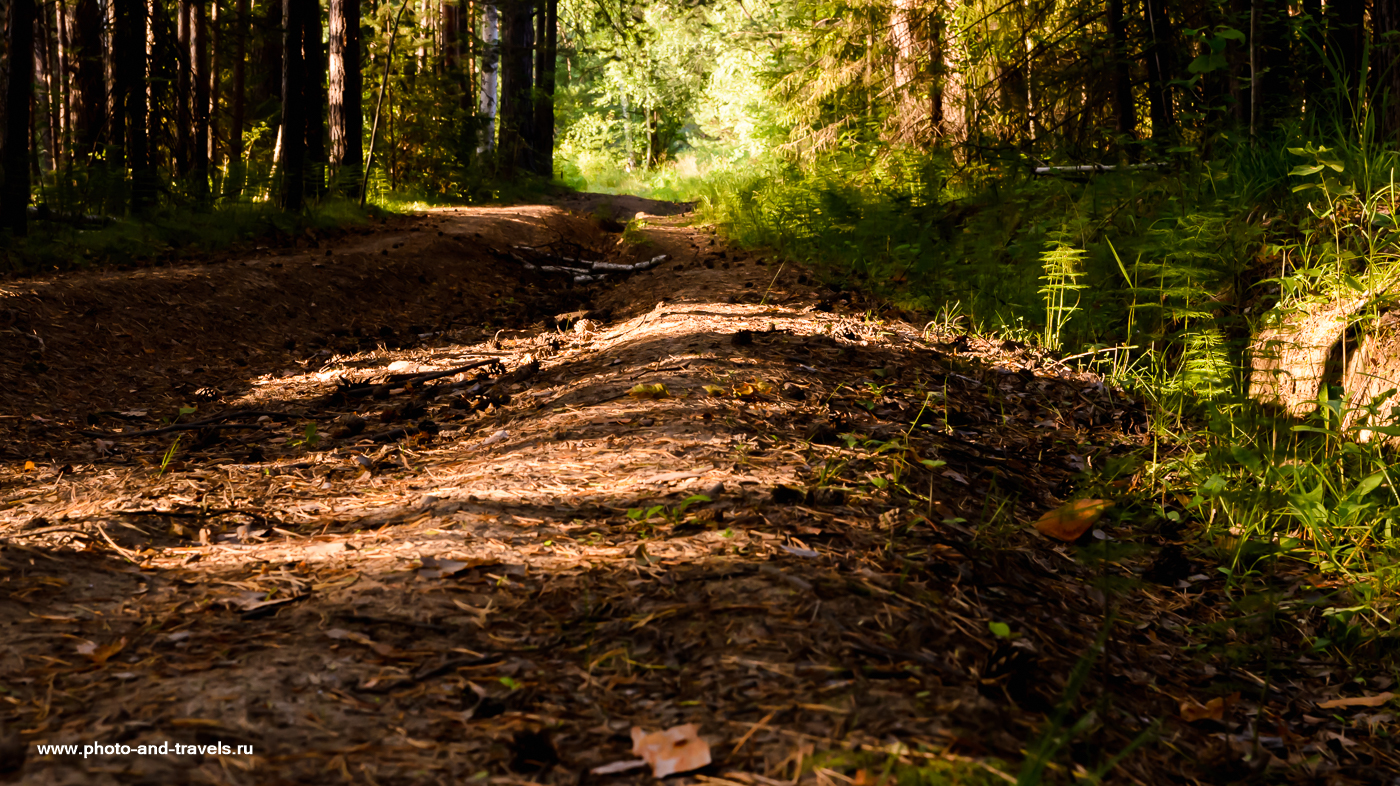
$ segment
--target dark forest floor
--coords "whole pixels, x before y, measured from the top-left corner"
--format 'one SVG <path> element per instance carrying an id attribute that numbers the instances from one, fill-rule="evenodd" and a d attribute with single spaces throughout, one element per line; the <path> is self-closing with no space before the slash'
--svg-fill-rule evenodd
<path id="1" fill-rule="evenodd" d="M 1380 784 L 1397 772 L 1389 713 L 1360 701 L 1389 686 L 1387 672 L 1291 650 L 1296 632 L 1250 628 L 1213 566 L 1194 561 L 1173 533 L 1113 515 L 1084 540 L 1125 545 L 1094 559 L 1027 526 L 1074 495 L 1084 470 L 1138 454 L 1147 442 L 1143 407 L 1095 377 L 1019 345 L 962 334 L 955 325 L 911 324 L 856 292 L 826 289 L 793 264 L 730 248 L 676 205 L 581 195 L 552 206 L 442 209 L 243 258 L 0 283 L 0 736 L 0 768 L 27 783 L 588 783 L 652 781 L 649 770 L 593 775 L 591 768 L 633 758 L 631 731 L 697 723 L 714 763 L 672 780 L 724 784 L 1012 783 L 1058 705 L 1069 706 L 1063 728 L 1095 713 L 1060 751 L 1046 779 L 1092 771 L 1150 728 L 1156 731 L 1109 779 L 1141 783 L 1220 783 L 1248 779 Z M 40 755 L 37 744 L 157 744 L 251 744 L 254 754 Z M 587 284 L 545 269 L 567 258 L 636 265 L 664 256 L 654 267 Z M 1081 692 L 1066 687 L 1079 663 L 1090 667 Z M 1284 595 L 1309 585 L 1301 575 L 1278 580 Z M 615 219 L 650 213 L 624 237 Z"/>

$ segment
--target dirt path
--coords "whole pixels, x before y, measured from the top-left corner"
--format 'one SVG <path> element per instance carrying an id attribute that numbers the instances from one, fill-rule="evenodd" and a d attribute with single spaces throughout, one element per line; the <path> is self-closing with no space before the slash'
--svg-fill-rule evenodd
<path id="1" fill-rule="evenodd" d="M 1002 782 L 999 760 L 1020 761 L 1104 624 L 1106 581 L 1156 571 L 1164 587 L 1110 600 L 1127 623 L 1114 628 L 1107 663 L 1076 699 L 1099 716 L 1064 755 L 1091 769 L 1162 717 L 1177 749 L 1199 752 L 1161 773 L 1153 763 L 1128 765 L 1138 779 L 1186 782 L 1245 755 L 1177 718 L 1182 701 L 1234 685 L 1209 659 L 1171 659 L 1190 639 L 1180 616 L 1208 599 L 1180 551 L 1085 566 L 1067 548 L 1024 533 L 1025 523 L 1065 499 L 1086 463 L 1109 462 L 1141 445 L 1142 408 L 1100 382 L 1015 346 L 880 318 L 874 303 L 820 287 L 797 267 L 729 248 L 671 205 L 582 196 L 556 207 L 446 209 L 227 263 L 0 284 L 0 463 L 0 741 L 0 770 L 29 754 L 18 775 L 30 783 L 567 783 L 651 780 L 649 772 L 592 775 L 589 769 L 632 757 L 630 730 L 698 723 L 715 763 L 689 777 L 722 784 L 846 783 L 860 770 L 943 773 L 956 782 Z M 163 744 L 251 745 L 254 753 L 41 755 L 37 744 Z M 578 260 L 648 267 L 589 284 L 546 269 Z M 1110 518 L 1098 535 L 1157 546 L 1171 537 Z M 640 210 L 652 215 L 623 237 L 616 222 Z"/>

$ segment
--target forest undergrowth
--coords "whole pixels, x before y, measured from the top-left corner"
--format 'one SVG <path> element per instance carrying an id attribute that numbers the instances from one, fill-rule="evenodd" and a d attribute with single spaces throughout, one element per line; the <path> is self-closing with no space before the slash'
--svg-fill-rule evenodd
<path id="1" fill-rule="evenodd" d="M 1067 363 L 1094 370 L 1142 399 L 1152 414 L 1151 439 L 1133 455 L 1086 468 L 1077 496 L 1113 500 L 1108 518 L 1141 531 L 1169 533 L 1191 555 L 1223 574 L 1244 618 L 1299 605 L 1278 595 L 1280 572 L 1308 574 L 1309 607 L 1321 612 L 1321 624 L 1300 626 L 1311 651 L 1390 659 L 1400 553 L 1393 536 L 1400 520 L 1391 444 L 1400 432 L 1393 390 L 1368 390 L 1364 401 L 1346 393 L 1340 368 L 1391 305 L 1397 273 L 1395 154 L 1372 145 L 1365 129 L 1357 135 L 1286 133 L 1270 144 L 1221 143 L 1210 157 L 1186 148 L 1157 156 L 1158 165 L 1092 173 L 1033 174 L 1032 162 L 1016 159 L 974 162 L 936 154 L 896 152 L 874 156 L 857 146 L 804 166 L 772 159 L 763 167 L 713 172 L 687 183 L 702 215 L 742 246 L 771 248 L 822 273 L 833 286 L 874 292 L 889 308 L 866 315 L 873 322 L 890 313 L 977 335 L 1056 350 Z M 1262 399 L 1253 336 L 1340 299 L 1356 303 L 1313 406 L 1286 410 Z"/>

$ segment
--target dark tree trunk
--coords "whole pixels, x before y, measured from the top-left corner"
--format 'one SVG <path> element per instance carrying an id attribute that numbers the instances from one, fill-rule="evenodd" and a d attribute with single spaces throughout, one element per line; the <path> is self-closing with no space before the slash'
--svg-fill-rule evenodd
<path id="1" fill-rule="evenodd" d="M 114 32 L 114 61 L 115 79 L 124 115 L 123 121 L 126 164 L 131 173 L 130 206 L 133 213 L 143 213 L 153 202 L 155 183 L 149 157 L 147 123 L 147 51 L 148 15 L 142 0 L 114 0 L 116 20 Z"/>
<path id="2" fill-rule="evenodd" d="M 192 64 L 191 55 L 193 51 L 191 30 L 193 13 L 192 0 L 178 0 L 177 11 L 177 49 L 178 53 L 176 91 L 176 143 L 173 152 L 176 172 L 183 177 L 190 173 L 192 116 L 191 107 Z"/>
<path id="3" fill-rule="evenodd" d="M 319 4 L 313 0 L 308 7 L 303 34 L 305 125 L 305 136 L 308 183 L 316 197 L 323 196 L 325 191 L 325 170 L 328 159 L 325 129 L 327 61 Z"/>
<path id="4" fill-rule="evenodd" d="M 440 33 L 439 58 L 439 73 L 449 75 L 457 74 L 460 64 L 460 9 L 459 0 L 440 0 L 438 9 Z"/>
<path id="5" fill-rule="evenodd" d="M 1377 138 L 1388 150 L 1400 135 L 1400 34 L 1400 0 L 1374 0 L 1372 8 L 1373 54 L 1372 75 L 1373 102 L 1376 108 L 1377 128 Z"/>
<path id="6" fill-rule="evenodd" d="M 282 72 L 285 42 L 285 29 L 283 25 L 283 0 L 271 0 L 264 3 L 265 12 L 261 20 L 261 34 L 262 46 L 258 56 L 258 79 L 249 98 L 255 110 L 275 99 L 280 101 L 282 87 L 284 80 Z"/>
<path id="7" fill-rule="evenodd" d="M 145 8 L 149 14 L 150 33 L 147 39 L 146 107 L 147 125 L 146 149 L 149 168 L 155 174 L 164 163 L 172 172 L 179 174 L 179 130 L 183 124 L 179 121 L 177 93 L 180 67 L 188 67 L 188 50 L 180 44 L 178 30 L 178 3 L 174 8 L 174 17 L 165 3 L 152 3 Z M 187 167 L 188 156 L 184 160 Z"/>
<path id="8" fill-rule="evenodd" d="M 1132 92 L 1131 77 L 1127 53 L 1128 49 L 1127 35 L 1124 23 L 1124 0 L 1108 0 L 1108 24 L 1112 48 L 1111 59 L 1113 71 L 1113 102 L 1116 133 L 1126 140 L 1131 140 L 1136 134 L 1137 119 Z"/>
<path id="9" fill-rule="evenodd" d="M 54 103 L 58 98 L 51 62 L 52 38 L 47 5 L 36 7 L 33 55 L 33 116 L 30 121 L 34 129 L 35 152 L 38 165 L 36 172 L 52 171 L 56 168 L 58 157 L 56 152 L 57 132 L 57 114 L 54 110 Z"/>
<path id="10" fill-rule="evenodd" d="M 208 13 L 208 60 L 209 64 L 207 84 L 209 99 L 206 110 L 208 119 L 208 140 L 207 155 L 210 167 L 217 169 L 220 158 L 219 121 L 220 78 L 223 61 L 226 56 L 226 44 L 222 28 L 226 21 L 226 13 L 221 7 L 222 0 L 209 0 Z"/>
<path id="11" fill-rule="evenodd" d="M 210 70 L 208 46 L 208 24 L 206 16 L 206 0 L 193 0 L 191 11 L 191 44 L 189 53 L 193 83 L 193 146 L 191 152 L 191 173 L 194 179 L 195 196 L 201 200 L 208 195 L 210 126 Z"/>
<path id="12" fill-rule="evenodd" d="M 554 101 L 556 82 L 558 0 L 542 0 L 543 6 L 540 13 L 541 23 L 537 37 L 536 82 L 536 110 L 535 121 L 536 131 L 537 173 L 548 178 L 553 178 L 552 162 L 555 124 Z"/>
<path id="13" fill-rule="evenodd" d="M 1306 110 L 1310 115 L 1318 112 L 1318 103 L 1327 88 L 1327 76 L 1321 58 L 1321 52 L 1325 43 L 1321 0 L 1303 0 L 1302 7 L 1305 17 L 1303 30 L 1304 36 L 1295 46 L 1295 57 L 1306 103 Z"/>
<path id="14" fill-rule="evenodd" d="M 1153 138 L 1163 142 L 1167 139 L 1174 124 L 1174 106 L 1170 82 L 1175 76 L 1172 57 L 1172 42 L 1171 27 L 1163 6 L 1165 0 L 1144 0 L 1146 18 L 1148 25 L 1148 45 L 1146 53 L 1148 80 L 1149 106 Z"/>
<path id="15" fill-rule="evenodd" d="M 29 161 L 30 155 L 30 106 L 32 95 L 34 36 L 36 9 L 34 0 L 11 0 L 9 39 L 10 71 L 6 93 L 5 116 L 6 132 L 3 151 L 3 180 L 0 184 L 0 228 L 7 229 L 17 236 L 27 236 L 27 210 L 30 194 Z"/>
<path id="16" fill-rule="evenodd" d="M 72 124 L 75 86 L 73 78 L 73 67 L 71 29 L 71 19 L 66 0 L 55 0 L 55 41 L 53 69 L 58 91 L 57 122 L 60 132 L 60 148 L 63 159 L 60 163 L 68 167 L 70 172 L 74 159 L 74 129 Z"/>
<path id="17" fill-rule="evenodd" d="M 229 132 L 230 163 L 235 164 L 241 161 L 244 152 L 243 135 L 245 123 L 246 91 L 246 69 L 249 16 L 249 0 L 236 0 L 236 10 L 232 30 L 232 34 L 234 43 L 231 94 L 232 101 Z"/>
<path id="18" fill-rule="evenodd" d="M 306 163 L 306 92 L 306 67 L 304 55 L 305 36 L 309 17 L 315 14 L 315 0 L 283 0 L 283 19 L 284 23 L 282 77 L 282 143 L 281 158 L 278 163 L 281 179 L 281 205 L 285 210 L 298 211 L 303 207 Z"/>
<path id="19" fill-rule="evenodd" d="M 359 0 L 330 0 L 330 15 L 329 112 L 332 162 L 338 169 L 338 178 L 349 196 L 358 198 L 363 166 L 363 137 L 362 74 L 360 62 L 360 15 Z"/>
<path id="20" fill-rule="evenodd" d="M 76 40 L 75 44 L 76 88 L 78 95 L 78 112 L 74 142 L 80 155 L 90 158 L 97 152 L 106 131 L 107 119 L 107 102 L 101 33 L 102 29 L 102 9 L 97 0 L 78 0 L 76 7 Z"/>
<path id="21" fill-rule="evenodd" d="M 1338 69 L 1336 80 L 1344 90 L 1344 94 L 1338 97 L 1338 105 L 1330 108 L 1348 122 L 1360 116 L 1362 105 L 1362 91 L 1366 82 L 1361 67 L 1365 41 L 1364 17 L 1365 13 L 1365 0 L 1336 0 L 1326 4 L 1327 52 L 1328 61 Z"/>
<path id="22" fill-rule="evenodd" d="M 499 117 L 500 121 L 499 144 L 501 162 L 505 173 L 509 174 L 519 169 L 529 172 L 535 172 L 533 83 L 532 78 L 532 54 L 534 33 L 533 12 L 534 4 L 529 0 L 513 0 L 499 5 L 502 15 Z"/>

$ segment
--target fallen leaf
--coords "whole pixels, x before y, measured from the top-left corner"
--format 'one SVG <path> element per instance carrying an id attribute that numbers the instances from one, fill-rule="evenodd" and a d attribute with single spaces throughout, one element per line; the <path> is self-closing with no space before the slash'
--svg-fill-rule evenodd
<path id="1" fill-rule="evenodd" d="M 92 642 L 85 642 L 77 647 L 78 653 L 87 657 L 95 664 L 99 666 L 105 665 L 108 660 L 122 650 L 127 644 L 126 637 L 117 641 L 99 646 Z"/>
<path id="2" fill-rule="evenodd" d="M 1361 706 L 1359 707 L 1375 707 L 1382 706 L 1396 696 L 1391 692 L 1384 692 L 1373 696 L 1340 698 L 1317 703 L 1318 708 L 1328 709 Z"/>
<path id="3" fill-rule="evenodd" d="M 489 446 L 503 441 L 509 437 L 509 431 L 504 429 L 496 432 L 481 442 L 479 446 Z"/>
<path id="4" fill-rule="evenodd" d="M 36 464 L 32 461 L 26 461 L 24 465 L 24 471 L 30 471 L 36 469 Z"/>
<path id="5" fill-rule="evenodd" d="M 710 384 L 703 386 L 703 390 L 710 396 L 721 396 L 724 392 L 723 388 Z"/>
<path id="6" fill-rule="evenodd" d="M 1103 514 L 1113 503 L 1107 500 L 1095 499 L 1074 500 L 1045 514 L 1035 522 L 1034 527 L 1043 534 L 1066 542 L 1073 542 L 1085 533 Z"/>
<path id="7" fill-rule="evenodd" d="M 1202 704 L 1190 699 L 1182 701 L 1179 708 L 1180 717 L 1187 722 L 1194 722 L 1202 720 L 1222 720 L 1227 709 L 1237 701 L 1240 695 L 1238 691 L 1228 696 L 1216 697 Z"/>
<path id="8" fill-rule="evenodd" d="M 639 383 L 628 391 L 628 395 L 636 399 L 643 400 L 653 399 L 654 400 L 667 399 L 673 397 L 664 384 L 643 384 Z"/>
<path id="9" fill-rule="evenodd" d="M 469 562 L 447 559 L 441 559 L 431 556 L 426 556 L 421 559 L 422 566 L 417 573 L 418 577 L 424 579 L 435 579 L 452 576 L 471 566 Z"/>
<path id="10" fill-rule="evenodd" d="M 662 731 L 649 734 L 639 727 L 632 727 L 631 732 L 634 743 L 633 753 L 652 766 L 654 777 L 661 778 L 677 773 L 686 772 L 711 764 L 711 755 L 709 745 L 698 736 L 698 726 L 694 724 L 684 724 Z"/>

